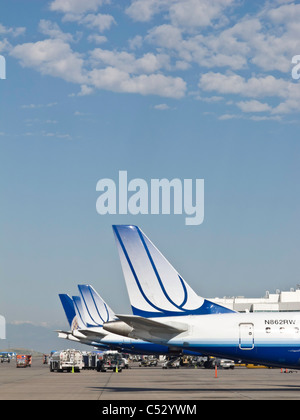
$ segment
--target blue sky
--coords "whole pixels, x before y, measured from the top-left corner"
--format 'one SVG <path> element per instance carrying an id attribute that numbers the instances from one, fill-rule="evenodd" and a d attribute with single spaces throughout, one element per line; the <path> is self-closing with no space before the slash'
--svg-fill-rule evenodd
<path id="1" fill-rule="evenodd" d="M 262 296 L 266 290 L 287 289 L 299 283 L 299 174 L 299 130 L 300 82 L 292 79 L 292 57 L 300 54 L 300 3 L 287 0 L 266 1 L 204 0 L 85 0 L 21 1 L 1 1 L 0 30 L 0 54 L 6 58 L 7 80 L 0 80 L 0 187 L 1 201 L 0 224 L 0 274 L 1 278 L 0 311 L 9 321 L 27 321 L 52 325 L 64 324 L 65 320 L 57 295 L 61 293 L 77 294 L 77 283 L 91 283 L 117 313 L 130 310 L 111 225 L 117 223 L 131 223 L 139 225 L 196 291 L 206 297 L 242 295 L 250 297 Z M 201 226 L 185 226 L 184 215 L 99 216 L 96 211 L 96 183 L 103 178 L 118 179 L 119 170 L 127 170 L 129 179 L 141 178 L 149 182 L 154 178 L 205 179 L 205 220 Z"/>

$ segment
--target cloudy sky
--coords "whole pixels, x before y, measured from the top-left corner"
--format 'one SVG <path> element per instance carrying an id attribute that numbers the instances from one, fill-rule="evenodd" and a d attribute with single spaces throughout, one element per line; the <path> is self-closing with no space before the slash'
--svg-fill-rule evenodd
<path id="1" fill-rule="evenodd" d="M 57 297 L 58 293 L 77 294 L 77 283 L 91 283 L 117 313 L 130 310 L 111 227 L 115 223 L 134 223 L 141 227 L 198 293 L 206 297 L 244 295 L 249 297 L 262 296 L 266 290 L 285 289 L 299 284 L 299 174 L 299 132 L 300 82 L 292 77 L 293 57 L 300 54 L 300 3 L 288 0 L 257 1 L 217 0 L 26 0 L 1 0 L 0 29 L 0 53 L 6 60 L 6 80 L 0 80 L 0 187 L 1 201 L 0 224 L 0 274 L 1 278 L 0 311 L 9 321 L 18 320 L 53 324 L 65 321 Z M 154 178 L 205 179 L 205 219 L 203 225 L 191 227 L 184 225 L 184 215 L 101 216 L 96 212 L 97 180 L 104 178 L 118 179 L 119 170 L 126 170 L 130 179 L 141 178 L 149 182 Z"/>

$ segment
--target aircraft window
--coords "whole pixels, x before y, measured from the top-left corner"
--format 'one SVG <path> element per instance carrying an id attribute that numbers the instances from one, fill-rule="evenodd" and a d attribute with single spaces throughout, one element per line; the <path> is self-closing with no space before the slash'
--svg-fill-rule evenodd
<path id="1" fill-rule="evenodd" d="M 280 327 L 280 333 L 283 333 L 285 329 L 284 327 Z"/>
<path id="2" fill-rule="evenodd" d="M 271 332 L 271 328 L 269 327 L 266 328 L 266 333 L 270 333 Z"/>
<path id="3" fill-rule="evenodd" d="M 298 335 L 299 331 L 299 328 L 297 327 L 295 327 L 295 331 Z"/>

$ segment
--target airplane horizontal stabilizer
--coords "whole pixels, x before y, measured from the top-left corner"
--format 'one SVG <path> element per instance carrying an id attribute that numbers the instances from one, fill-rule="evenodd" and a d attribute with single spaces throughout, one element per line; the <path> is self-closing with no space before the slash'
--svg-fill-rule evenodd
<path id="1" fill-rule="evenodd" d="M 88 328 L 90 329 L 80 329 L 79 332 L 86 336 L 89 339 L 94 337 L 96 339 L 100 339 L 106 336 L 107 334 L 108 333 L 102 330 L 98 329 Z"/>
<path id="2" fill-rule="evenodd" d="M 188 326 L 186 324 L 174 322 L 169 323 L 165 323 L 161 322 L 151 319 L 133 315 L 117 315 L 118 319 L 124 322 L 132 328 L 132 332 L 129 334 L 133 338 L 140 338 L 146 340 L 152 338 L 166 339 L 168 340 L 172 337 L 174 337 L 188 330 Z"/>

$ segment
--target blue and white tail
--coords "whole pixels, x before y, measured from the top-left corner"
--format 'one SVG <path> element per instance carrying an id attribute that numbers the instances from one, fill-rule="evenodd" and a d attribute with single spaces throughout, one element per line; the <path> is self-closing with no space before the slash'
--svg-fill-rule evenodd
<path id="1" fill-rule="evenodd" d="M 88 285 L 77 285 L 81 296 L 83 317 L 85 319 L 87 327 L 102 327 L 104 323 L 115 320 L 116 318 L 115 314 L 112 310 L 95 290 L 92 286 Z"/>
<path id="2" fill-rule="evenodd" d="M 70 327 L 72 331 L 77 328 L 77 320 L 76 313 L 73 300 L 72 299 L 69 295 L 65 294 L 59 294 L 59 297 L 61 301 L 64 310 Z"/>
<path id="3" fill-rule="evenodd" d="M 76 319 L 76 324 L 74 325 L 74 329 L 85 329 L 89 326 L 86 320 L 81 298 L 78 296 L 72 296 L 73 304 L 74 302 L 74 307 L 76 314 L 76 316 L 75 321 Z"/>
<path id="4" fill-rule="evenodd" d="M 190 315 L 198 315 L 233 312 L 225 307 L 215 304 L 197 295 L 141 230 L 137 226 L 118 225 L 112 226 L 116 240 L 124 276 L 132 308 L 133 314 L 148 318 L 153 317 L 179 316 Z"/>

